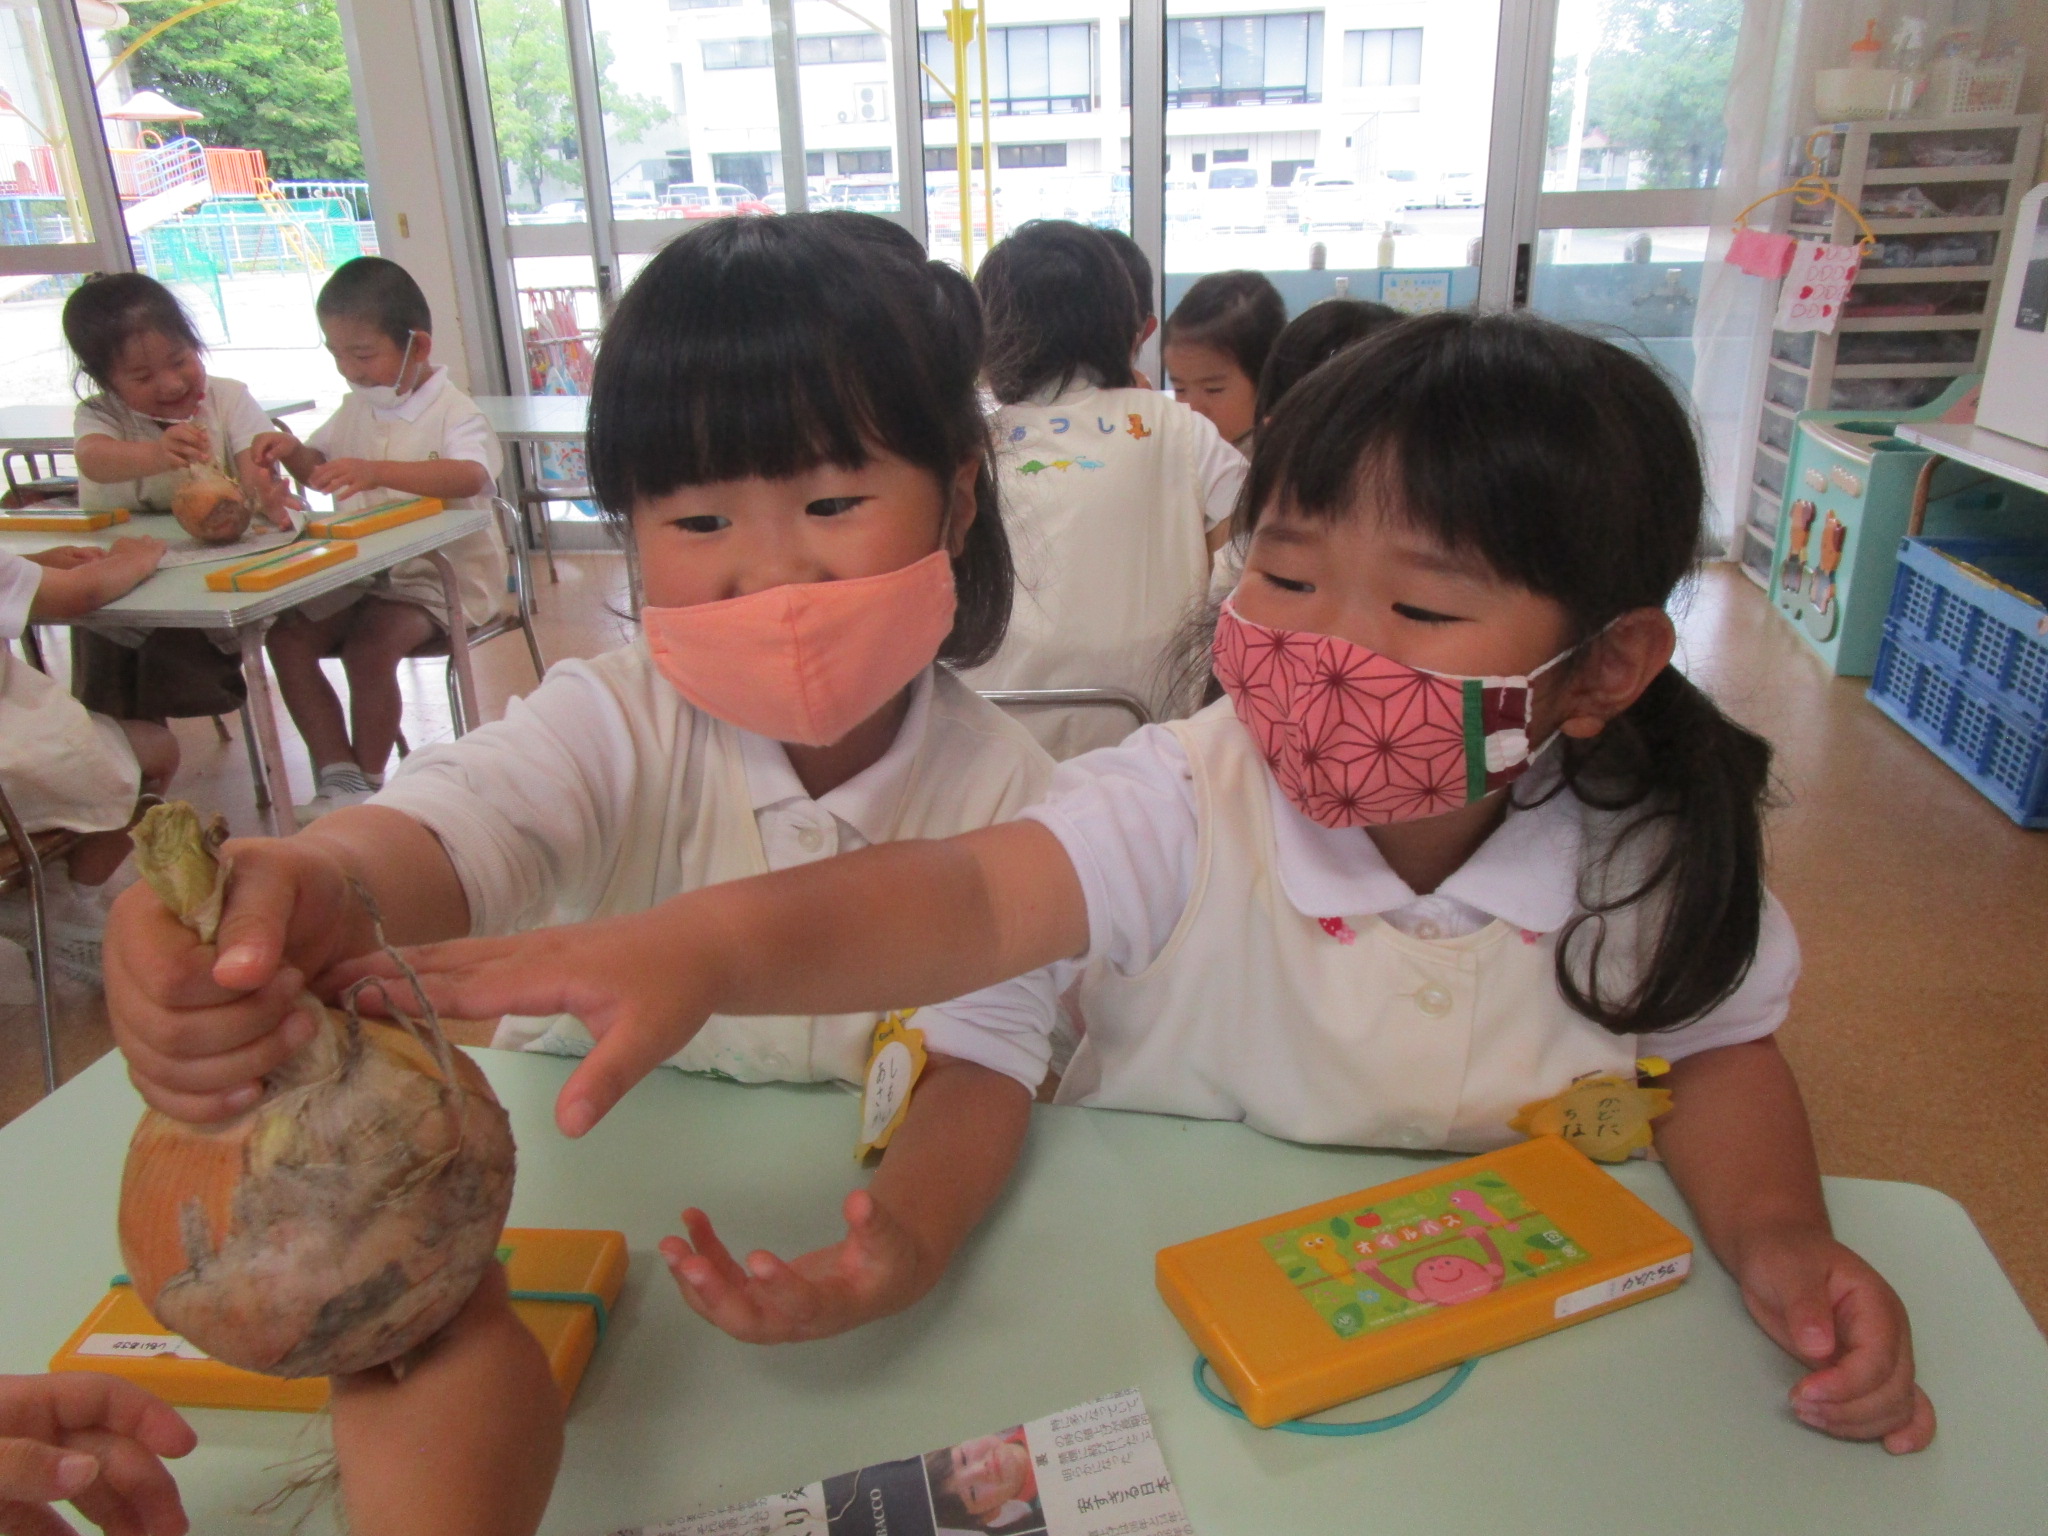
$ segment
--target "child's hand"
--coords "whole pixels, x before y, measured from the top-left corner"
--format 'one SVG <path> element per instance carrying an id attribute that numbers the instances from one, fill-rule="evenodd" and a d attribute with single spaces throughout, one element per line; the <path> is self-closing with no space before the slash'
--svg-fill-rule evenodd
<path id="1" fill-rule="evenodd" d="M 70 570 L 99 561 L 109 553 L 107 549 L 97 546 L 58 546 L 24 556 L 31 562 L 50 570 Z"/>
<path id="2" fill-rule="evenodd" d="M 209 461 L 213 458 L 211 433 L 204 424 L 195 419 L 177 422 L 163 431 L 159 444 L 168 461 L 166 468 L 176 468 Z"/>
<path id="3" fill-rule="evenodd" d="M 112 1375 L 67 1372 L 47 1375 L 0 1377 L 0 1530 L 12 1536 L 71 1536 L 73 1528 L 48 1506 L 65 1499 L 96 1526 L 116 1536 L 182 1536 L 189 1528 L 175 1483 L 160 1459 L 186 1456 L 196 1445 L 195 1433 L 173 1409 L 139 1387 Z"/>
<path id="4" fill-rule="evenodd" d="M 704 1318 L 745 1343 L 777 1343 L 826 1338 L 902 1309 L 923 1292 L 916 1282 L 919 1255 L 912 1234 L 864 1189 L 849 1194 L 843 1208 L 849 1231 L 842 1241 L 786 1263 L 767 1251 L 749 1253 L 744 1267 L 734 1260 L 703 1211 L 693 1208 L 681 1213 L 690 1238 L 667 1237 L 658 1245 L 688 1305 Z"/>
<path id="5" fill-rule="evenodd" d="M 339 862 L 306 838 L 232 840 L 222 852 L 234 865 L 216 947 L 208 947 L 171 915 L 154 892 L 141 883 L 122 893 L 108 915 L 103 956 L 110 1019 L 136 1088 L 152 1108 L 199 1125 L 234 1117 L 258 1101 L 262 1078 L 313 1038 L 316 1021 L 296 1007 L 308 977 L 367 946 L 365 919 Z"/>
<path id="6" fill-rule="evenodd" d="M 251 441 L 249 450 L 258 466 L 275 471 L 287 456 L 297 451 L 302 444 L 293 433 L 280 429 L 258 433 Z"/>
<path id="7" fill-rule="evenodd" d="M 1790 1354 L 1815 1368 L 1794 1387 L 1790 1403 L 1801 1422 L 1841 1439 L 1881 1439 L 1887 1452 L 1902 1454 L 1924 1449 L 1935 1436 L 1935 1414 L 1927 1394 L 1916 1383 L 1909 1322 L 1903 1304 L 1884 1278 L 1857 1254 L 1824 1233 L 1799 1232 L 1754 1239 L 1748 1244 L 1737 1276 L 1746 1306 L 1763 1331 Z"/>
<path id="8" fill-rule="evenodd" d="M 337 503 L 381 486 L 379 462 L 358 458 L 339 458 L 328 460 L 315 468 L 305 481 L 308 488 L 332 496 Z"/>

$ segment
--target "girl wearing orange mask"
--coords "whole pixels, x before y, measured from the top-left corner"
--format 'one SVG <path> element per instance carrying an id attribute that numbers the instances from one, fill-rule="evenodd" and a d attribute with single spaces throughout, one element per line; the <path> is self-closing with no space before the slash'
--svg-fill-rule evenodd
<path id="1" fill-rule="evenodd" d="M 1008 620 L 1012 575 L 976 390 L 983 336 L 973 289 L 885 220 L 839 212 L 709 223 L 665 247 L 624 296 L 600 348 L 588 429 L 593 491 L 633 541 L 644 593 L 641 637 L 608 655 L 560 665 L 501 721 L 417 755 L 370 804 L 338 811 L 289 840 L 232 843 L 236 876 L 217 951 L 202 949 L 141 902 L 111 920 L 107 966 L 128 1051 L 154 1104 L 189 1121 L 219 1120 L 254 1102 L 260 1075 L 303 1043 L 308 1025 L 288 1008 L 302 982 L 373 946 L 351 878 L 374 894 L 394 942 L 496 934 L 638 911 L 682 892 L 898 839 L 946 837 L 1006 820 L 1041 796 L 1052 766 L 1025 731 L 951 675 L 993 654 Z M 823 1336 L 908 1305 L 933 1282 L 1008 1174 L 1043 1065 L 973 1034 L 927 1040 L 933 1058 L 875 1181 L 846 1200 L 846 1238 L 788 1264 L 764 1252 L 737 1263 L 698 1210 L 663 1247 L 688 1304 L 740 1338 L 766 1341 Z M 862 1080 L 876 1013 L 713 1020 L 672 1064 L 748 1080 Z M 494 1043 L 582 1055 L 593 1043 L 571 1007 L 553 1018 L 505 1020 Z"/>

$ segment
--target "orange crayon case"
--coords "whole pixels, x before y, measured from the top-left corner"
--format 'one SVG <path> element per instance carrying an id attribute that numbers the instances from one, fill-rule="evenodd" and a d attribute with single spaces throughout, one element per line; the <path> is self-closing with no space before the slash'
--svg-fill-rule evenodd
<path id="1" fill-rule="evenodd" d="M 114 1285 L 50 1361 L 52 1371 L 98 1371 L 124 1376 L 178 1406 L 314 1411 L 326 1404 L 330 1385 L 325 1377 L 287 1379 L 241 1370 L 207 1357 L 155 1320 L 125 1280 Z M 562 1229 L 506 1229 L 498 1252 L 513 1294 L 513 1309 L 540 1343 L 566 1406 L 572 1399 L 615 1306 L 628 1265 L 624 1234 L 615 1231 Z"/>
<path id="2" fill-rule="evenodd" d="M 309 537 L 352 539 L 436 515 L 444 510 L 444 504 L 437 498 L 419 497 L 391 502 L 345 514 L 332 512 L 314 516 L 306 523 L 304 531 Z"/>
<path id="3" fill-rule="evenodd" d="M 1609 1175 L 1556 1137 L 1545 1137 L 1164 1249 L 1156 1257 L 1156 1280 L 1162 1296 L 1254 1425 L 1270 1427 L 1533 1338 L 1676 1288 L 1690 1271 L 1692 1244 L 1687 1237 Z"/>
<path id="4" fill-rule="evenodd" d="M 253 558 L 209 571 L 205 579 L 206 589 L 219 592 L 258 592 L 271 590 L 356 557 L 357 547 L 353 542 L 341 541 L 308 543 L 301 540 Z"/>
<path id="5" fill-rule="evenodd" d="M 95 531 L 130 521 L 130 512 L 124 508 L 95 511 L 27 511 L 0 515 L 0 532 L 34 532 L 73 533 Z"/>

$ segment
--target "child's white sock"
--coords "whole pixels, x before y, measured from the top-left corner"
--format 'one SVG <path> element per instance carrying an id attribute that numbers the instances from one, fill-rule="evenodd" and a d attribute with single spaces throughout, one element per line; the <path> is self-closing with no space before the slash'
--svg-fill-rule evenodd
<path id="1" fill-rule="evenodd" d="M 317 772 L 317 794 L 323 797 L 335 797 L 352 794 L 369 794 L 378 787 L 356 763 L 346 762 L 324 765 Z"/>

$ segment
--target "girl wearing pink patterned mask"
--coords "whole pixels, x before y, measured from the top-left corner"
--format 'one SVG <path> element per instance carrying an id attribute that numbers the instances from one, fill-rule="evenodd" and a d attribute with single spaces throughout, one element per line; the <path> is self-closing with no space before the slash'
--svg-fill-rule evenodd
<path id="1" fill-rule="evenodd" d="M 622 298 L 597 354 L 588 447 L 593 493 L 630 539 L 642 588 L 641 636 L 607 655 L 561 664 L 502 720 L 414 758 L 370 804 L 334 813 L 287 842 L 243 841 L 218 955 L 198 950 L 139 911 L 117 916 L 109 943 L 136 1080 L 159 1108 L 194 1121 L 234 1114 L 304 1031 L 288 1004 L 292 976 L 316 977 L 371 947 L 350 879 L 375 895 L 391 934 L 418 943 L 638 914 L 675 894 L 899 839 L 941 839 L 1011 818 L 1044 792 L 1052 764 L 1027 733 L 952 675 L 992 655 L 1004 634 L 1013 583 L 977 389 L 983 334 L 973 287 L 886 220 L 837 213 L 715 221 L 665 246 Z M 1018 1055 L 969 1033 L 927 1039 L 930 1061 L 872 1185 L 847 1197 L 844 1238 L 789 1262 L 762 1251 L 736 1260 L 702 1211 L 687 1209 L 664 1250 L 686 1303 L 737 1336 L 759 1342 L 824 1336 L 908 1305 L 927 1289 L 1008 1176 L 1036 1082 L 1019 1082 Z M 670 1054 L 674 1066 L 745 1080 L 864 1080 L 883 1002 L 821 1016 L 804 1007 L 715 1020 Z M 582 1055 L 607 1033 L 607 1020 L 571 1002 L 504 1021 L 493 1043 Z"/>
<path id="2" fill-rule="evenodd" d="M 1666 1166 L 1761 1328 L 1806 1367 L 1791 1404 L 1804 1424 L 1906 1453 L 1930 1442 L 1934 1413 L 1917 1384 L 1905 1310 L 1886 1281 L 1831 1234 L 1799 1092 L 1774 1042 L 1800 962 L 1789 919 L 1762 884 L 1762 819 L 1771 752 L 1674 668 L 1669 600 L 1694 567 L 1705 493 L 1689 419 L 1661 376 L 1630 352 L 1527 316 L 1448 313 L 1404 322 L 1338 355 L 1288 393 L 1262 431 L 1241 511 L 1247 569 L 1218 622 L 1212 654 L 1225 696 L 1201 713 L 1060 766 L 1046 801 L 1013 823 L 940 844 L 901 845 L 683 898 L 636 921 L 591 927 L 570 943 L 494 955 L 462 946 L 420 957 L 440 1004 L 459 1014 L 577 999 L 610 1025 L 603 1046 L 562 1091 L 571 1113 L 590 1117 L 709 1013 L 854 1005 L 882 996 L 932 1003 L 919 1021 L 949 1039 L 971 1030 L 1048 1060 L 1070 988 L 1085 1026 L 1056 1090 L 1060 1102 L 1227 1119 L 1302 1142 L 1481 1152 L 1515 1140 L 1518 1112 L 1590 1073 L 1634 1074 L 1640 1056 L 1664 1057 L 1675 1106 L 1656 1136 Z"/>

